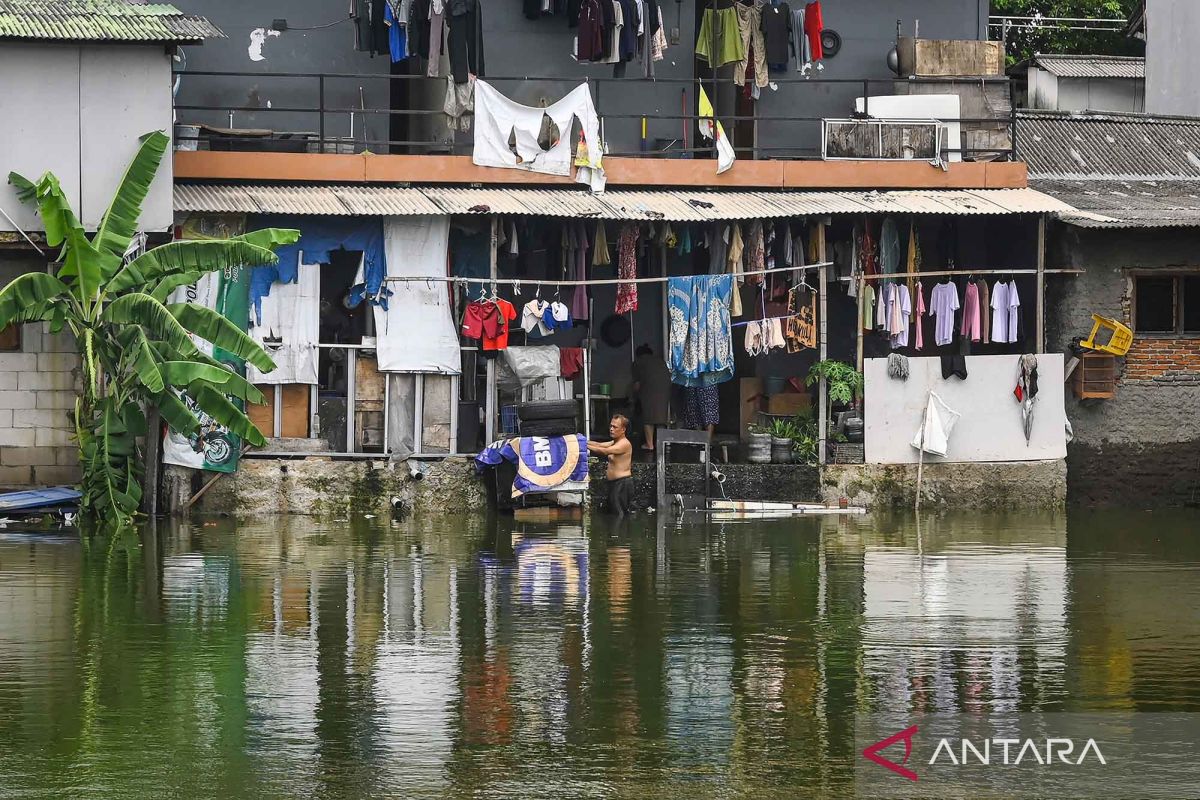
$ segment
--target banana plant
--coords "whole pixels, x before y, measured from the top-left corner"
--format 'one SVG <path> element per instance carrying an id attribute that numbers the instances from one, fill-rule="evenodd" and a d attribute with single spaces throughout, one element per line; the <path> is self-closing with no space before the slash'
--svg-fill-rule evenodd
<path id="1" fill-rule="evenodd" d="M 264 437 L 230 398 L 260 404 L 264 398 L 255 387 L 198 348 L 194 336 L 230 352 L 265 372 L 275 368 L 270 358 L 246 333 L 215 311 L 195 304 L 167 302 L 173 290 L 218 269 L 271 265 L 278 262 L 273 247 L 298 241 L 298 230 L 264 229 L 226 240 L 174 241 L 128 259 L 143 203 L 169 145 L 169 138 L 159 130 L 145 135 L 96 231 L 89 237 L 70 205 L 56 177 L 48 172 L 35 182 L 13 172 L 8 177 L 23 202 L 37 205 L 49 246 L 62 248 L 50 271 L 20 275 L 0 291 L 0 329 L 12 324 L 45 321 L 54 334 L 66 329 L 73 335 L 81 358 L 82 388 L 74 409 L 74 425 L 81 463 L 83 529 L 114 531 L 129 529 L 141 502 L 143 466 L 137 439 L 148 434 L 144 409 L 155 406 L 170 427 L 186 437 L 199 432 L 200 422 L 185 399 L 252 445 L 265 445 Z"/>

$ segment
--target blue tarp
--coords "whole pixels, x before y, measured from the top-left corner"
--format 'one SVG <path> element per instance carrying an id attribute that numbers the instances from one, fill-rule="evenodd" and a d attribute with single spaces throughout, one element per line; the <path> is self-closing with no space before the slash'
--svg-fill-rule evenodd
<path id="1" fill-rule="evenodd" d="M 275 266 L 253 268 L 250 279 L 250 298 L 257 316 L 261 316 L 261 299 L 268 294 L 273 283 L 294 283 L 297 279 L 300 252 L 304 252 L 305 263 L 329 263 L 332 252 L 340 249 L 364 252 L 364 283 L 352 286 L 351 305 L 357 306 L 364 297 L 386 309 L 389 292 L 384 285 L 386 270 L 382 217 L 361 217 L 281 216 L 264 215 L 254 218 L 252 230 L 273 227 L 299 229 L 302 236 L 297 243 L 275 249 L 280 261 Z"/>

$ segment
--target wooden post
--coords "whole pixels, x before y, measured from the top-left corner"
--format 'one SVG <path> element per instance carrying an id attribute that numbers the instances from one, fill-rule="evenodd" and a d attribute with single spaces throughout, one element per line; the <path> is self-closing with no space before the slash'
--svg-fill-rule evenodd
<path id="1" fill-rule="evenodd" d="M 863 297 L 866 285 L 866 280 L 861 271 L 858 278 L 857 301 L 857 316 L 855 321 L 856 337 L 856 369 L 861 372 L 864 366 L 864 342 L 862 320 L 863 312 L 864 308 L 863 303 Z"/>
<path id="2" fill-rule="evenodd" d="M 1038 218 L 1036 281 L 1036 353 L 1045 353 L 1045 258 L 1046 236 L 1046 214 L 1041 214 Z"/>
<path id="3" fill-rule="evenodd" d="M 824 223 L 818 223 L 816 227 L 818 261 L 823 265 L 819 269 L 819 360 L 824 361 L 828 358 L 827 339 L 827 301 L 828 273 L 826 245 L 826 228 Z M 818 463 L 824 465 L 827 460 L 828 419 L 827 380 L 822 376 L 819 382 L 819 444 Z"/>

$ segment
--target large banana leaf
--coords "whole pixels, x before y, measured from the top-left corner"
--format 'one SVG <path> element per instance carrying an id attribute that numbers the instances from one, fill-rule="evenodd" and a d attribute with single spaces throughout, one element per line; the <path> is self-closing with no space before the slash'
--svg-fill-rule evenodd
<path id="1" fill-rule="evenodd" d="M 257 404 L 264 403 L 264 398 L 260 390 L 237 374 L 222 367 L 194 361 L 167 361 L 158 365 L 167 384 L 179 387 L 185 387 L 199 383 L 204 383 L 212 386 L 224 394 Z"/>
<path id="2" fill-rule="evenodd" d="M 162 245 L 152 249 L 132 260 L 115 274 L 105 287 L 106 293 L 112 296 L 136 287 L 144 291 L 146 284 L 177 273 L 194 272 L 205 273 L 234 266 L 251 267 L 277 264 L 278 257 L 269 249 L 246 242 L 231 240 L 181 240 Z"/>
<path id="3" fill-rule="evenodd" d="M 235 406 L 228 398 L 208 385 L 193 386 L 189 393 L 201 409 L 218 423 L 254 446 L 263 447 L 266 443 L 264 436 L 242 411 Z"/>
<path id="4" fill-rule="evenodd" d="M 15 172 L 9 172 L 8 181 L 16 188 L 19 201 L 26 203 L 36 203 L 48 243 L 51 247 L 57 247 L 66 241 L 68 231 L 75 230 L 82 232 L 83 226 L 75 215 L 57 178 L 53 173 L 47 172 L 35 183 Z"/>
<path id="5" fill-rule="evenodd" d="M 118 324 L 133 324 L 142 326 L 156 339 L 164 341 L 178 353 L 191 354 L 195 347 L 186 329 L 166 307 L 153 298 L 143 293 L 129 293 L 119 297 L 107 305 L 101 315 L 102 321 Z"/>
<path id="6" fill-rule="evenodd" d="M 158 408 L 162 419 L 167 422 L 170 428 L 186 437 L 198 433 L 200 426 L 199 420 L 187 405 L 173 389 L 167 389 L 155 397 L 154 401 Z"/>
<path id="7" fill-rule="evenodd" d="M 196 270 L 168 275 L 159 280 L 148 293 L 161 303 L 166 303 L 177 288 L 194 284 L 208 272 L 208 270 Z"/>
<path id="8" fill-rule="evenodd" d="M 275 364 L 257 342 L 223 316 L 211 309 L 191 304 L 182 303 L 165 306 L 183 327 L 205 340 L 250 363 L 263 372 L 269 372 L 275 368 Z"/>
<path id="9" fill-rule="evenodd" d="M 56 302 L 66 302 L 69 295 L 69 289 L 60 279 L 48 274 L 35 272 L 20 275 L 0 290 L 0 330 L 11 324 L 44 319 L 50 305 Z"/>
<path id="10" fill-rule="evenodd" d="M 154 131 L 141 136 L 139 149 L 127 168 L 104 216 L 93 240 L 96 249 L 119 259 L 123 257 L 137 231 L 138 223 L 144 201 L 170 142 L 169 138 L 163 131 Z"/>
<path id="11" fill-rule="evenodd" d="M 233 240 L 246 242 L 261 247 L 273 249 L 278 246 L 292 244 L 298 241 L 301 235 L 299 230 L 278 228 L 264 228 L 233 237 Z"/>
<path id="12" fill-rule="evenodd" d="M 130 331 L 127 355 L 139 380 L 148 391 L 155 394 L 162 392 L 164 388 L 164 377 L 158 366 L 152 349 L 143 329 L 139 326 L 131 326 Z"/>

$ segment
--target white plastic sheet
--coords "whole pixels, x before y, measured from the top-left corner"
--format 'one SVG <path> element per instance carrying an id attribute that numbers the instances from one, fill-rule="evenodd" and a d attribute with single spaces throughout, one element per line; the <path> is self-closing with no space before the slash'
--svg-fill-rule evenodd
<path id="1" fill-rule="evenodd" d="M 378 369 L 382 372 L 460 374 L 461 364 L 458 335 L 451 310 L 447 284 L 443 282 L 404 281 L 387 284 L 392 293 L 388 300 L 388 308 L 374 307 L 376 327 Z M 447 253 L 450 218 L 443 216 L 386 217 L 383 223 L 385 252 L 389 277 L 445 277 L 447 273 Z"/>
<path id="2" fill-rule="evenodd" d="M 247 363 L 247 378 L 251 383 L 272 385 L 299 384 L 314 385 L 318 383 L 318 357 L 320 282 L 320 264 L 305 263 L 303 251 L 299 255 L 297 280 L 293 283 L 273 283 L 269 293 L 261 300 L 261 315 L 257 321 L 252 319 L 251 337 L 264 347 L 276 365 L 276 369 L 268 373 L 262 373 L 251 364 Z"/>
<path id="3" fill-rule="evenodd" d="M 917 430 L 911 443 L 912 447 L 934 455 L 943 456 L 947 454 L 950 436 L 960 416 L 958 412 L 948 407 L 936 393 L 930 392 L 921 427 Z"/>

